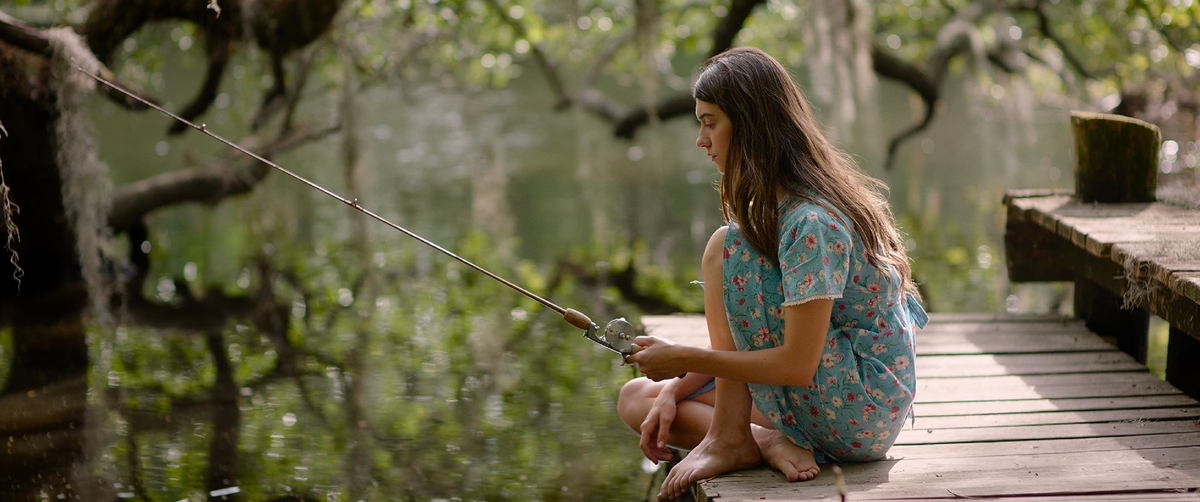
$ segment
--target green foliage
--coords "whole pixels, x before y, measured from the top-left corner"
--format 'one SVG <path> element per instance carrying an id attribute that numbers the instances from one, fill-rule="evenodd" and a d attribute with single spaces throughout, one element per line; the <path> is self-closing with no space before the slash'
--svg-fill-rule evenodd
<path id="1" fill-rule="evenodd" d="M 354 398 L 347 393 L 347 377 L 367 386 L 357 405 L 366 409 L 372 465 L 366 466 L 377 485 L 369 489 L 372 498 L 460 497 L 466 499 L 513 500 L 572 498 L 632 498 L 643 482 L 635 443 L 614 416 L 616 391 L 629 374 L 614 363 L 614 356 L 587 342 L 553 312 L 454 261 L 410 247 L 382 250 L 382 266 L 356 264 L 353 250 L 332 240 L 321 245 L 325 252 L 311 255 L 288 251 L 279 259 L 295 259 L 293 281 L 277 287 L 276 294 L 294 300 L 288 339 L 299 356 L 295 363 L 301 377 L 279 375 L 280 348 L 251 326 L 235 325 L 225 332 L 226 347 L 240 391 L 240 488 L 252 501 L 290 492 L 318 495 L 346 488 L 339 459 L 350 443 L 354 424 L 346 422 Z M 136 435 L 143 466 L 169 459 L 167 469 L 141 470 L 142 481 L 154 492 L 173 499 L 203 496 L 208 441 L 213 433 L 202 404 L 215 380 L 215 366 L 200 335 L 165 335 L 134 328 L 119 328 L 114 338 L 108 387 L 122 389 L 121 423 L 145 423 L 128 417 L 191 417 L 189 422 L 127 432 Z M 529 262 L 505 263 L 492 252 L 493 244 L 482 233 L 471 233 L 456 246 L 463 257 L 505 276 L 521 278 L 527 287 L 573 305 L 586 304 L 582 291 L 566 281 L 555 291 L 545 291 L 547 277 Z M 348 287 L 369 268 L 382 279 L 375 305 L 363 305 Z M 127 444 L 117 441 L 111 447 L 114 458 L 124 459 Z M 365 342 L 352 334 L 369 318 Z M 367 355 L 356 368 L 348 355 L 356 350 Z M 607 309 L 588 309 L 596 319 L 607 314 Z"/>

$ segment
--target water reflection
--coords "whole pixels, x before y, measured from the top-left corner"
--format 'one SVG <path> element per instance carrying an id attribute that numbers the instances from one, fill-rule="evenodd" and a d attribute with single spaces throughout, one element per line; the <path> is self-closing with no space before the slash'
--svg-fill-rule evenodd
<path id="1" fill-rule="evenodd" d="M 211 285 L 253 298 L 254 309 L 233 324 L 199 332 L 126 326 L 84 334 L 75 299 L 28 306 L 0 338 L 0 369 L 6 391 L 0 403 L 0 488 L 6 499 L 55 498 L 163 500 L 540 499 L 641 499 L 648 481 L 634 437 L 618 421 L 613 408 L 619 384 L 633 374 L 542 307 L 396 234 L 363 229 L 357 216 L 284 178 L 272 177 L 254 194 L 212 209 L 178 208 L 156 215 L 150 235 L 153 291 L 162 303 L 200 294 Z M 584 115 L 550 113 L 540 78 L 533 76 L 509 88 L 470 94 L 426 84 L 406 91 L 407 100 L 378 91 L 365 96 L 361 197 L 368 207 L 520 283 L 600 319 L 639 313 L 618 288 L 632 287 L 664 302 L 695 307 L 700 294 L 686 285 L 696 274 L 696 260 L 710 232 L 720 224 L 711 170 L 693 144 L 694 126 L 684 119 L 642 131 L 635 144 L 616 140 Z M 1010 187 L 1069 187 L 1071 170 L 1065 112 L 1034 108 L 1007 114 L 950 91 L 944 113 L 922 139 L 903 148 L 893 173 L 882 173 L 878 140 L 865 133 L 845 138 L 867 170 L 886 179 L 921 283 L 932 307 L 943 312 L 1057 309 L 1063 295 L 1009 286 L 1001 259 L 1002 191 Z M 133 180 L 219 149 L 195 137 L 167 140 L 138 133 L 145 117 L 124 116 L 102 103 L 96 106 L 111 124 L 97 139 L 117 178 Z M 278 160 L 339 192 L 353 191 L 334 143 L 322 143 Z M 881 82 L 878 130 L 894 130 L 912 121 L 907 91 Z M 215 111 L 207 123 L 235 136 L 241 102 Z M 604 271 L 628 270 L 635 263 L 639 275 L 623 286 Z M 1179 155 L 1195 153 L 1189 142 Z"/>

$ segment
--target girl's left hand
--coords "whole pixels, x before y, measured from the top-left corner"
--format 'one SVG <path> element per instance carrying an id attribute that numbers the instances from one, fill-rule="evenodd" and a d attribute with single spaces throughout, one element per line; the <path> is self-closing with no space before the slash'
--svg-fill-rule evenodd
<path id="1" fill-rule="evenodd" d="M 634 353 L 627 357 L 628 362 L 637 364 L 640 371 L 653 381 L 659 381 L 671 378 L 679 377 L 686 374 L 687 370 L 684 357 L 690 347 L 677 345 L 667 340 L 646 336 L 634 338 Z"/>

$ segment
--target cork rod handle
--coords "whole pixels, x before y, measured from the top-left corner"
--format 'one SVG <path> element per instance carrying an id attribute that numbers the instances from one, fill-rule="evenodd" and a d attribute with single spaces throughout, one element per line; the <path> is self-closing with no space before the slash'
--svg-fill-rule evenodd
<path id="1" fill-rule="evenodd" d="M 566 309 L 563 314 L 563 317 L 567 322 L 580 329 L 586 330 L 590 328 L 593 324 L 589 317 L 582 313 L 573 309 Z"/>

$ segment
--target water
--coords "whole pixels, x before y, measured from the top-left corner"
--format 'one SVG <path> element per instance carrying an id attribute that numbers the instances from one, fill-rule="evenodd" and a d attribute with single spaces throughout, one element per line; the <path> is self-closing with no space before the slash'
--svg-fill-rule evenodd
<path id="1" fill-rule="evenodd" d="M 209 207 L 186 205 L 155 213 L 150 221 L 153 268 L 145 293 L 166 302 L 216 286 L 229 295 L 252 294 L 263 284 L 253 264 L 260 255 L 288 274 L 274 278 L 272 290 L 288 323 L 277 331 L 263 329 L 250 315 L 215 333 L 168 332 L 132 326 L 91 330 L 90 430 L 81 471 L 102 481 L 91 490 L 112 496 L 172 500 L 218 497 L 265 500 L 291 494 L 318 500 L 391 499 L 641 499 L 649 482 L 635 438 L 615 417 L 616 390 L 634 373 L 540 306 L 380 225 L 369 225 L 369 250 L 356 250 L 350 240 L 350 219 L 364 216 L 275 173 L 252 192 Z M 372 88 L 361 96 L 365 162 L 363 206 L 600 322 L 619 315 L 637 319 L 640 310 L 608 284 L 589 281 L 587 275 L 637 263 L 641 288 L 681 304 L 698 306 L 698 257 L 709 235 L 720 223 L 714 170 L 694 143 L 695 127 L 686 117 L 642 130 L 634 142 L 613 139 L 607 126 L 582 114 L 553 112 L 543 81 L 530 74 L 505 89 L 462 91 L 431 81 Z M 905 89 L 882 81 L 876 127 L 843 133 L 840 141 L 892 187 L 891 198 L 932 311 L 973 312 L 1055 309 L 1061 288 L 1013 287 L 1004 279 L 1002 192 L 1009 187 L 1071 187 L 1068 113 L 1025 104 L 1018 114 L 981 98 L 966 84 L 952 84 L 933 128 L 902 148 L 894 171 L 882 171 L 880 157 L 889 134 L 904 127 L 920 109 Z M 149 114 L 130 114 L 98 100 L 93 109 L 101 155 L 120 184 L 184 167 L 229 165 L 229 151 L 196 133 L 164 140 L 167 119 Z M 216 109 L 202 119 L 214 132 L 237 139 L 257 103 L 258 75 L 234 69 Z M 339 193 L 346 193 L 336 136 L 278 156 L 280 164 Z M 195 60 L 168 59 L 164 96 L 178 104 L 191 96 L 183 81 L 199 74 Z M 315 127 L 325 123 L 337 104 L 316 99 L 300 115 Z M 576 264 L 584 278 L 564 273 L 559 259 Z"/>

